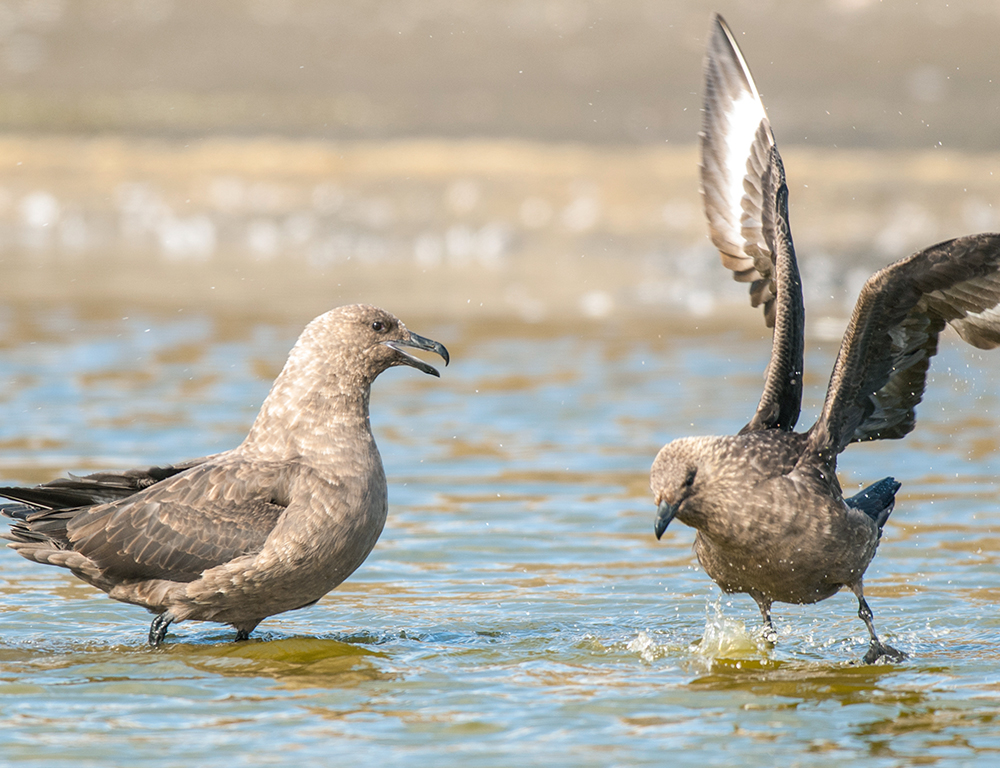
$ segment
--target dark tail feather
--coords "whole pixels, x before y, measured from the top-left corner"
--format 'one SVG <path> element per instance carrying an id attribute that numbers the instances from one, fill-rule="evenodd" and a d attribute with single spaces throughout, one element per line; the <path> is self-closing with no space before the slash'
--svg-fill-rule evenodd
<path id="1" fill-rule="evenodd" d="M 31 487 L 0 487 L 0 496 L 19 502 L 36 510 L 47 510 L 76 508 L 113 501 L 131 494 L 136 491 L 104 486 L 89 488 L 59 487 L 53 484 Z M 21 515 L 4 510 L 4 514 L 12 517 Z"/>
<path id="2" fill-rule="evenodd" d="M 25 521 L 30 516 L 37 513 L 39 509 L 38 507 L 25 504 L 12 503 L 8 504 L 4 504 L 0 503 L 0 514 L 13 520 L 18 521 Z"/>
<path id="3" fill-rule="evenodd" d="M 875 522 L 881 532 L 894 506 L 895 494 L 902 485 L 892 477 L 888 477 L 869 486 L 856 495 L 845 500 L 847 505 L 863 512 Z"/>
<path id="4" fill-rule="evenodd" d="M 188 469 L 206 460 L 202 458 L 170 466 L 128 470 L 124 472 L 101 472 L 79 477 L 60 478 L 34 487 L 0 487 L 0 496 L 22 503 L 39 510 L 55 510 L 70 509 L 115 502 Z M 4 510 L 4 514 L 10 517 L 19 516 Z"/>
<path id="5" fill-rule="evenodd" d="M 9 518 L 11 522 L 9 530 L 0 531 L 0 539 L 24 543 L 34 542 L 38 543 L 47 542 L 60 548 L 68 547 L 67 524 L 77 514 L 79 510 L 43 510 L 20 504 L 0 505 L 0 513 Z"/>
<path id="6" fill-rule="evenodd" d="M 80 509 L 118 501 L 201 463 L 211 456 L 170 466 L 128 470 L 124 472 L 101 472 L 81 477 L 72 476 L 31 487 L 0 487 L 0 496 L 15 503 L 0 503 L 0 514 L 12 521 L 10 531 L 0 532 L 0 538 L 16 542 L 49 542 L 61 548 L 68 546 L 67 525 Z"/>

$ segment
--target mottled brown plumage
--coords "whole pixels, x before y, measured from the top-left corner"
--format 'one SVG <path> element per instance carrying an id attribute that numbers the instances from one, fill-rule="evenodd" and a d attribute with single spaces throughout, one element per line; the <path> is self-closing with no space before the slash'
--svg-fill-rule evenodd
<path id="1" fill-rule="evenodd" d="M 696 529 L 695 552 L 706 571 L 726 592 L 746 592 L 759 604 L 768 638 L 774 638 L 770 614 L 772 602 L 810 603 L 825 599 L 843 587 L 852 588 L 871 639 L 865 661 L 904 659 L 904 655 L 878 640 L 863 590 L 863 575 L 873 557 L 900 484 L 888 477 L 846 500 L 836 475 L 836 458 L 851 442 L 902 437 L 912 429 L 940 332 L 949 324 L 968 342 L 983 349 L 1000 345 L 1000 234 L 967 236 L 935 245 L 879 270 L 863 287 L 837 358 L 820 418 L 806 433 L 793 433 L 800 409 L 805 319 L 800 281 L 789 224 L 784 172 L 771 128 L 745 60 L 722 18 L 715 16 L 708 49 L 702 142 L 702 186 L 711 237 L 737 280 L 751 282 L 751 304 L 763 305 L 766 323 L 775 329 L 763 396 L 751 421 L 734 437 L 685 437 L 662 448 L 651 469 L 651 485 L 658 508 L 655 531 L 659 538 L 674 517 Z"/>
<path id="2" fill-rule="evenodd" d="M 436 352 L 448 362 L 448 352 L 441 344 L 414 334 L 389 313 L 368 305 L 353 305 L 333 310 L 313 320 L 301 334 L 244 442 L 233 450 L 172 466 L 60 479 L 33 488 L 0 488 L 0 494 L 17 502 L 0 508 L 14 522 L 5 537 L 19 554 L 36 562 L 64 567 L 117 600 L 140 605 L 157 614 L 148 635 L 153 646 L 161 642 L 170 623 L 188 620 L 220 622 L 233 625 L 242 640 L 267 616 L 313 604 L 350 575 L 366 558 L 382 531 L 387 511 L 386 479 L 369 424 L 370 385 L 386 368 L 405 364 L 437 377 L 436 369 L 405 352 L 406 346 Z"/>

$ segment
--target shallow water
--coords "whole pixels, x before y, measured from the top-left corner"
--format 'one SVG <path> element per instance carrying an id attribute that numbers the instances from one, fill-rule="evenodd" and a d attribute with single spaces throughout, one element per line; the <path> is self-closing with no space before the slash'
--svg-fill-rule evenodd
<path id="1" fill-rule="evenodd" d="M 683 434 L 732 433 L 750 417 L 759 394 L 769 341 L 748 309 L 730 329 L 673 328 L 668 320 L 575 327 L 408 322 L 411 327 L 448 345 L 454 360 L 439 382 L 410 370 L 390 370 L 373 387 L 373 424 L 390 482 L 390 519 L 375 552 L 351 579 L 313 608 L 266 620 L 248 643 L 232 644 L 232 630 L 212 625 L 175 624 L 161 650 L 146 647 L 147 613 L 113 601 L 69 576 L 0 550 L 0 763 L 56 766 L 325 765 L 361 757 L 389 766 L 622 765 L 838 764 L 862 758 L 867 766 L 992 764 L 1000 750 L 1000 641 L 997 507 L 1000 357 L 943 340 L 915 432 L 903 441 L 850 447 L 840 466 L 845 489 L 892 474 L 904 485 L 866 584 L 879 630 L 911 659 L 897 666 L 860 667 L 867 637 L 849 592 L 812 607 L 776 605 L 777 646 L 757 647 L 757 610 L 748 596 L 722 597 L 690 553 L 694 532 L 678 524 L 657 543 L 646 473 L 660 444 Z M 169 461 L 225 449 L 240 441 L 302 323 L 252 323 L 210 314 L 152 314 L 124 308 L 5 308 L 0 313 L 0 480 L 37 483 L 62 473 Z M 804 427 L 819 405 L 836 346 L 810 341 Z"/>

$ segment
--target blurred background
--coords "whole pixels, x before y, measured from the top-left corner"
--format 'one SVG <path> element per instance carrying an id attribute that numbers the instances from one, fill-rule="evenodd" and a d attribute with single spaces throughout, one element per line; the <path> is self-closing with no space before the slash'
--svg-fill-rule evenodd
<path id="1" fill-rule="evenodd" d="M 870 271 L 918 247 L 962 233 L 1000 228 L 1000 157 L 995 146 L 1000 124 L 1000 4 L 991 1 L 886 3 L 870 0 L 765 1 L 619 0 L 291 0 L 3 0 L 0 4 L 0 281 L 3 301 L 127 301 L 165 308 L 229 306 L 305 318 L 338 303 L 364 300 L 437 317 L 504 317 L 530 322 L 626 317 L 650 311 L 704 319 L 746 299 L 720 267 L 705 235 L 696 174 L 702 57 L 711 11 L 722 11 L 740 40 L 769 110 L 790 179 L 793 224 L 810 305 L 842 316 Z"/>
<path id="2" fill-rule="evenodd" d="M 0 482 L 39 483 L 63 474 L 171 462 L 238 446 L 303 324 L 324 310 L 355 301 L 378 303 L 451 350 L 441 381 L 406 370 L 388 371 L 373 387 L 372 423 L 389 479 L 390 521 L 367 563 L 318 606 L 265 621 L 252 643 L 233 645 L 228 629 L 182 625 L 160 652 L 145 649 L 146 614 L 0 546 L 0 763 L 76 768 L 268 765 L 321 766 L 363 752 L 384 767 L 661 765 L 667 749 L 676 765 L 993 765 L 998 751 L 1000 507 L 1000 356 L 946 340 L 932 366 L 917 429 L 906 439 L 851 446 L 838 466 L 849 491 L 891 473 L 904 487 L 865 585 L 882 636 L 913 659 L 902 667 L 856 667 L 867 636 L 849 596 L 777 611 L 778 646 L 757 647 L 757 613 L 748 597 L 722 600 L 693 558 L 691 529 L 676 524 L 657 542 L 647 471 L 661 444 L 686 434 L 733 434 L 755 412 L 771 336 L 707 240 L 697 179 L 703 53 L 712 11 L 722 11 L 739 39 L 764 97 L 785 162 L 808 316 L 803 428 L 819 408 L 846 316 L 862 283 L 876 268 L 949 236 L 1000 229 L 1000 3 L 995 0 L 206 0 L 0 0 Z"/>

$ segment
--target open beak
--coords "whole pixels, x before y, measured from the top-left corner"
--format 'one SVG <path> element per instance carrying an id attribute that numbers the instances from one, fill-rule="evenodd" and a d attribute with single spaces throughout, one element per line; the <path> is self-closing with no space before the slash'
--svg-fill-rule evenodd
<path id="1" fill-rule="evenodd" d="M 405 351 L 404 347 L 408 347 L 433 352 L 444 359 L 446 367 L 450 361 L 450 357 L 446 348 L 440 343 L 414 333 L 409 332 L 409 338 L 405 340 L 394 340 L 382 342 L 387 346 L 399 353 L 403 358 L 402 363 L 408 365 L 433 376 L 440 377 L 439 371 L 434 367 Z"/>
<path id="2" fill-rule="evenodd" d="M 659 504 L 654 529 L 656 537 L 659 540 L 670 523 L 676 515 L 678 510 L 678 505 L 673 505 L 664 500 Z"/>

